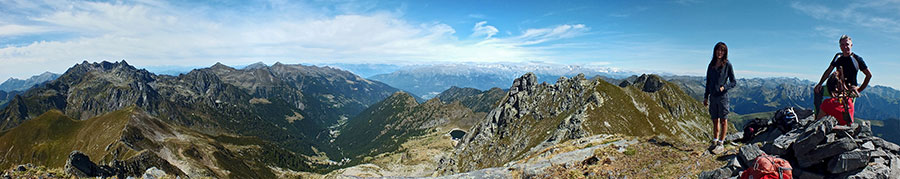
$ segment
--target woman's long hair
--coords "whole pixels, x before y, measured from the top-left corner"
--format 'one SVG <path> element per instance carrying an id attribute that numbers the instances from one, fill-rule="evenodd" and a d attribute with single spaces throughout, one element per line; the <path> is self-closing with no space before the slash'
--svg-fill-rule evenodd
<path id="1" fill-rule="evenodd" d="M 718 42 L 715 46 L 713 50 L 713 53 L 711 61 L 710 60 L 709 66 L 712 67 L 716 65 L 718 60 L 717 58 L 716 51 L 719 50 L 723 50 L 724 54 L 723 55 L 723 62 L 722 64 L 728 63 L 728 50 L 727 45 L 723 42 Z"/>

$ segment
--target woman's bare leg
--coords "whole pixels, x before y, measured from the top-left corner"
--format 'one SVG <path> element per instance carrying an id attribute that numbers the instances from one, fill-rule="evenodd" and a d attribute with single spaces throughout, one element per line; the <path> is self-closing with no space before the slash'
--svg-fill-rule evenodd
<path id="1" fill-rule="evenodd" d="M 713 120 L 714 122 L 714 131 L 713 136 L 714 140 L 718 140 L 719 135 L 720 131 L 720 125 L 719 125 L 721 118 L 717 118 Z"/>
<path id="2" fill-rule="evenodd" d="M 720 129 L 719 140 L 724 142 L 725 137 L 727 133 L 727 123 L 728 123 L 726 118 L 722 118 L 720 121 Z"/>

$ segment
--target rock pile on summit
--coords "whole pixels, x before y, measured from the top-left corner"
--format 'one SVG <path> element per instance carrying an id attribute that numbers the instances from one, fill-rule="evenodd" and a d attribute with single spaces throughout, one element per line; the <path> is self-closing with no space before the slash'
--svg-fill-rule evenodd
<path id="1" fill-rule="evenodd" d="M 756 157 L 763 154 L 774 155 L 787 160 L 791 163 L 794 178 L 900 178 L 900 146 L 872 135 L 871 127 L 867 122 L 855 123 L 848 127 L 834 127 L 838 124 L 833 117 L 829 116 L 816 120 L 812 115 L 796 121 L 796 127 L 784 129 L 775 127 L 763 128 L 753 133 L 760 134 L 744 140 L 750 142 L 741 147 L 736 156 L 729 156 L 729 163 L 722 168 L 701 173 L 699 178 L 721 178 L 736 177 L 751 164 Z"/>

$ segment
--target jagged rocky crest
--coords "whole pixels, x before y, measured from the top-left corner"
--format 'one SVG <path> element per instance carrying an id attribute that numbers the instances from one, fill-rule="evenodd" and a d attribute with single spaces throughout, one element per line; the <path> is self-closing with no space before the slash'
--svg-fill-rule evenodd
<path id="1" fill-rule="evenodd" d="M 160 107 L 161 103 L 159 94 L 150 86 L 155 80 L 156 76 L 145 70 L 139 70 L 129 65 L 125 61 L 113 63 L 108 62 L 94 63 L 89 63 L 85 61 L 72 67 L 65 73 L 55 80 L 27 91 L 23 94 L 14 98 L 0 114 L 0 119 L 4 120 L 0 126 L 0 130 L 7 130 L 18 125 L 25 120 L 35 117 L 47 111 L 54 109 L 62 110 L 65 114 L 80 119 L 87 119 L 98 115 L 132 106 L 137 106 L 155 114 Z"/>
<path id="2" fill-rule="evenodd" d="M 536 152 L 548 146 L 571 139 L 597 134 L 621 134 L 635 136 L 657 136 L 674 140 L 694 141 L 706 139 L 711 125 L 703 106 L 688 96 L 677 87 L 655 75 L 643 75 L 632 85 L 622 88 L 599 79 L 587 81 L 582 74 L 571 78 L 560 77 L 553 86 L 546 83 L 538 84 L 535 74 L 527 73 L 514 81 L 507 94 L 501 101 L 482 121 L 475 125 L 456 148 L 456 156 L 442 161 L 442 173 L 464 172 L 483 168 L 500 166 Z"/>

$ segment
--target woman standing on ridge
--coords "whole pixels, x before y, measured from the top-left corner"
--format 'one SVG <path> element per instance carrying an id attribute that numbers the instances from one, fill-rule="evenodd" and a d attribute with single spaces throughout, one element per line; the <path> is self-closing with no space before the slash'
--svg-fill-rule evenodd
<path id="1" fill-rule="evenodd" d="M 733 70 L 728 58 L 728 50 L 725 42 L 718 42 L 714 47 L 712 59 L 708 66 L 706 76 L 706 85 L 703 104 L 709 107 L 709 112 L 714 124 L 713 129 L 714 132 L 712 144 L 709 151 L 716 154 L 724 151 L 723 145 L 727 130 L 727 121 L 726 116 L 729 112 L 727 91 L 736 86 L 736 82 Z"/>

